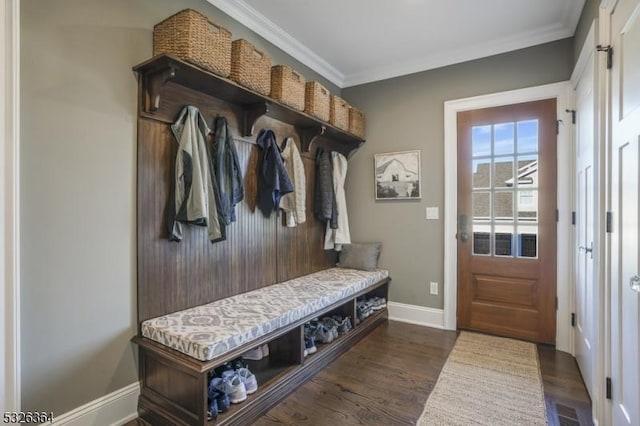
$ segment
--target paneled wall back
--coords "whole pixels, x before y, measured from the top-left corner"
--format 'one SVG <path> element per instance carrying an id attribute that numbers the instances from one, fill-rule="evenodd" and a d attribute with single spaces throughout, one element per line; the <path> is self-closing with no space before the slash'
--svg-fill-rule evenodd
<path id="1" fill-rule="evenodd" d="M 215 98 L 173 83 L 169 81 L 165 86 L 158 110 L 153 114 L 139 112 L 138 125 L 137 240 L 138 260 L 138 322 L 144 320 L 256 289 L 334 266 L 336 258 L 335 252 L 323 250 L 325 226 L 313 217 L 313 200 L 315 169 L 313 153 L 302 153 L 307 180 L 307 222 L 294 228 L 285 228 L 282 213 L 265 218 L 256 207 L 258 148 L 255 144 L 255 137 L 262 128 L 274 129 L 280 143 L 285 136 L 293 136 L 300 149 L 299 139 L 294 127 L 268 117 L 262 117 L 256 123 L 254 137 L 240 138 L 238 128 L 238 119 L 243 112 L 240 108 Z M 206 227 L 184 225 L 184 239 L 180 242 L 168 241 L 166 212 L 173 175 L 177 144 L 170 127 L 183 107 L 189 104 L 198 107 L 213 131 L 213 120 L 218 114 L 226 116 L 234 136 L 244 179 L 245 199 L 236 206 L 237 220 L 227 227 L 227 240 L 213 244 L 208 240 Z"/>

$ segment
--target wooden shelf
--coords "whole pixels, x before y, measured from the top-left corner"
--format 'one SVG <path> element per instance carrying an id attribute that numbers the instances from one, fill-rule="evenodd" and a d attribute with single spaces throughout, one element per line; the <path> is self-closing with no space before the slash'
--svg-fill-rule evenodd
<path id="1" fill-rule="evenodd" d="M 241 128 L 242 136 L 248 137 L 254 134 L 254 126 L 257 120 L 264 115 L 292 125 L 298 130 L 304 152 L 308 151 L 316 139 L 321 136 L 326 138 L 337 144 L 346 146 L 348 151 L 353 151 L 364 143 L 363 139 L 310 115 L 283 104 L 275 100 L 244 87 L 228 79 L 221 77 L 169 55 L 159 55 L 132 68 L 138 73 L 142 91 L 141 114 L 151 117 L 158 111 L 165 84 L 169 81 L 217 98 L 241 107 L 244 111 Z"/>

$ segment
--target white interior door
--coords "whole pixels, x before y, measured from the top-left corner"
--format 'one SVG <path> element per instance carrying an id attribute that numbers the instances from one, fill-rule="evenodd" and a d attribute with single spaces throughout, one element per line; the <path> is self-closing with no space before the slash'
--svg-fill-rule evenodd
<path id="1" fill-rule="evenodd" d="M 639 313 L 640 303 L 640 267 L 638 243 L 640 236 L 639 224 L 640 178 L 638 170 L 640 161 L 640 0 L 619 0 L 611 15 L 611 36 L 613 49 L 612 90 L 611 95 L 612 164 L 611 177 L 614 226 L 611 242 L 611 329 L 612 425 L 640 425 L 640 370 L 639 365 L 640 339 L 639 335 L 640 321 Z"/>
<path id="2" fill-rule="evenodd" d="M 576 311 L 576 348 L 575 346 L 576 358 L 588 391 L 592 399 L 595 398 L 594 391 L 597 362 L 599 311 L 594 266 L 594 256 L 598 249 L 594 247 L 595 221 L 596 216 L 595 203 L 596 191 L 595 180 L 597 172 L 594 166 L 596 157 L 595 130 L 596 123 L 595 108 L 595 65 L 594 50 L 590 50 L 591 53 L 576 87 L 576 242 L 575 254 L 576 258 L 576 297 L 575 301 Z"/>

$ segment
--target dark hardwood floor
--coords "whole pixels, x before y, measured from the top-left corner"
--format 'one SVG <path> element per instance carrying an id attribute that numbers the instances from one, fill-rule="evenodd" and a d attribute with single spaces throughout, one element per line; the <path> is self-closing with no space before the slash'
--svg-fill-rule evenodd
<path id="1" fill-rule="evenodd" d="M 456 332 L 445 331 L 391 321 L 378 328 L 263 416 L 255 425 L 260 426 L 287 425 L 291 426 L 394 425 L 414 425 L 419 416 L 456 339 Z M 574 359 L 568 354 L 556 351 L 553 347 L 542 345 L 538 347 L 547 405 L 549 425 L 558 426 L 591 425 L 591 404 Z"/>

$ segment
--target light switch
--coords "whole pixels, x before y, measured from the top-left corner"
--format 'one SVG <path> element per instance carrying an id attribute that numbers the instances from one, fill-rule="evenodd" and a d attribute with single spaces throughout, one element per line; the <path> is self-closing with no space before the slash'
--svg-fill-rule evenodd
<path id="1" fill-rule="evenodd" d="M 426 210 L 426 219 L 429 220 L 437 220 L 439 217 L 439 211 L 438 207 L 427 207 Z"/>

